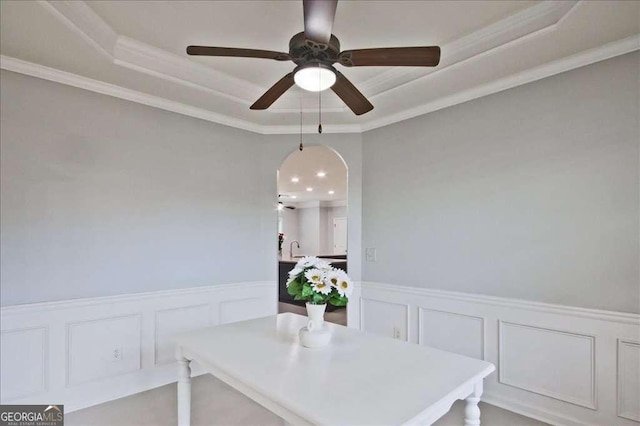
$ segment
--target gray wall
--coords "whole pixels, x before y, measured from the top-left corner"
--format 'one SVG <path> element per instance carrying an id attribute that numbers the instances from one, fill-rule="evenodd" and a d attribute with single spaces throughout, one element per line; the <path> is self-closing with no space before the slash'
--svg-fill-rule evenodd
<path id="1" fill-rule="evenodd" d="M 349 170 L 349 269 L 351 278 L 487 294 L 639 313 L 638 228 L 638 54 L 631 54 L 361 135 L 304 135 L 305 144 L 330 146 L 344 158 Z M 1 92 L 1 293 L 2 305 L 158 290 L 251 280 L 276 279 L 277 186 L 276 171 L 286 157 L 297 148 L 298 135 L 257 135 L 49 82 L 3 71 Z M 361 263 L 363 247 L 378 248 L 378 263 Z"/>
<path id="2" fill-rule="evenodd" d="M 363 263 L 363 280 L 501 296 L 571 305 L 639 313 L 639 133 L 638 129 L 639 55 L 633 53 L 363 134 L 363 247 L 377 247 L 377 263 Z"/>
<path id="3" fill-rule="evenodd" d="M 310 207 L 308 208 L 298 208 L 298 234 L 300 246 L 299 250 L 296 249 L 294 254 L 314 255 L 319 254 L 320 240 L 320 218 L 321 216 L 319 207 Z"/>
<path id="4" fill-rule="evenodd" d="M 270 278 L 264 259 L 268 241 L 256 244 L 256 235 L 263 233 L 263 206 L 260 199 L 260 152 L 258 135 L 42 80 L 2 71 L 1 85 L 1 299 L 3 305 L 107 295 L 265 279 Z M 269 240 L 269 250 L 276 253 L 275 230 Z"/>

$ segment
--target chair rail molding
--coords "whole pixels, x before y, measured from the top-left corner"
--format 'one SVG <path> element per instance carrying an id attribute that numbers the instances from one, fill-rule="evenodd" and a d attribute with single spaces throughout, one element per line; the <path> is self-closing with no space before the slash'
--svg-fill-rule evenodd
<path id="1" fill-rule="evenodd" d="M 172 339 L 173 334 L 218 324 L 272 315 L 277 312 L 277 286 L 272 280 L 203 286 L 191 288 L 8 306 L 0 307 L 1 339 L 0 374 L 2 378 L 1 404 L 27 404 L 57 402 L 63 403 L 69 412 L 136 393 L 176 381 L 177 376 Z M 196 365 L 195 374 L 202 373 Z"/>
<path id="2" fill-rule="evenodd" d="M 640 345 L 640 315 L 622 312 L 609 311 L 507 298 L 366 281 L 357 283 L 348 307 L 349 326 L 391 338 L 398 338 L 395 331 L 402 316 L 407 317 L 408 341 L 486 360 L 496 365 L 497 371 L 485 381 L 485 402 L 552 424 L 569 426 L 600 425 L 638 426 L 640 419 Z"/>

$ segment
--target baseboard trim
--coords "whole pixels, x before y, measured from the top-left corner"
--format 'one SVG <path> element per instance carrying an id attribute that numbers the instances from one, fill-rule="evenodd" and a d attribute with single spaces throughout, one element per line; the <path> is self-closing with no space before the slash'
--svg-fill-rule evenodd
<path id="1" fill-rule="evenodd" d="M 148 391 L 177 382 L 177 371 L 176 366 L 164 366 L 164 371 L 147 372 L 148 377 L 135 383 L 129 384 L 125 387 L 112 388 L 106 387 L 104 393 L 93 395 L 92 398 L 75 400 L 65 403 L 65 413 L 70 413 L 131 396 L 139 393 Z M 205 370 L 194 363 L 191 366 L 192 370 L 191 377 L 194 378 L 208 373 Z"/>
<path id="2" fill-rule="evenodd" d="M 514 400 L 502 397 L 494 393 L 487 392 L 482 395 L 481 400 L 486 403 L 521 415 L 527 417 L 556 426 L 599 426 L 593 423 L 588 424 L 582 421 L 547 411 L 527 404 L 523 404 Z"/>

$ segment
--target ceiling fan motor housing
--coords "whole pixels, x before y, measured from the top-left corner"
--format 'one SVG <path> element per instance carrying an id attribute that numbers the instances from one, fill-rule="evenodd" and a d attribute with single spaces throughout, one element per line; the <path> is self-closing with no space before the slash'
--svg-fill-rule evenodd
<path id="1" fill-rule="evenodd" d="M 300 32 L 292 37 L 289 43 L 289 53 L 294 63 L 298 65 L 303 65 L 312 62 L 316 62 L 327 65 L 337 62 L 340 54 L 340 43 L 337 37 L 331 34 L 329 44 L 319 43 L 306 38 L 304 32 Z"/>

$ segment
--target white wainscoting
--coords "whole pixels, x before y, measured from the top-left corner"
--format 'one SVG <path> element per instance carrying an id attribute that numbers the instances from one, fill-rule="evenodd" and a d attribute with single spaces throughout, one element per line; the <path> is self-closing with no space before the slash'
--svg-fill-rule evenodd
<path id="1" fill-rule="evenodd" d="M 618 339 L 618 416 L 640 422 L 640 342 L 628 341 Z"/>
<path id="2" fill-rule="evenodd" d="M 408 341 L 409 329 L 409 305 L 385 302 L 381 302 L 373 299 L 369 299 L 362 297 L 360 300 L 360 323 L 362 328 L 375 334 L 388 335 L 398 339 Z"/>
<path id="3" fill-rule="evenodd" d="M 419 326 L 418 344 L 423 345 L 480 359 L 486 359 L 484 344 L 484 318 L 456 313 L 440 311 L 418 307 L 418 322 Z M 455 340 L 450 337 L 454 335 L 458 337 Z"/>
<path id="4" fill-rule="evenodd" d="M 125 316 L 104 318 L 87 321 L 68 323 L 66 337 L 67 335 L 67 378 L 66 383 L 69 387 L 88 382 L 107 378 L 135 371 L 141 368 L 140 360 L 141 356 L 141 314 L 134 314 Z"/>
<path id="5" fill-rule="evenodd" d="M 561 331 L 557 330 L 499 321 L 499 382 L 505 384 L 596 410 L 595 375 L 595 337 Z"/>
<path id="6" fill-rule="evenodd" d="M 43 327 L 2 331 L 0 339 L 0 378 L 0 394 L 3 398 L 14 399 L 29 395 L 41 393 L 47 391 L 48 365 L 47 353 L 48 341 L 48 327 Z M 12 365 L 29 366 L 29 368 L 11 368 Z M 14 349 L 21 348 L 20 352 Z"/>
<path id="7" fill-rule="evenodd" d="M 211 308 L 209 304 L 198 304 L 200 305 L 187 306 L 157 311 L 155 315 L 155 336 L 154 363 L 158 365 L 174 362 L 174 358 L 175 348 L 171 341 L 171 336 L 178 333 L 205 327 L 211 324 Z"/>
<path id="8" fill-rule="evenodd" d="M 0 343 L 1 404 L 63 404 L 68 412 L 118 398 L 173 382 L 177 379 L 172 336 L 177 333 L 213 325 L 272 315 L 277 312 L 277 290 L 275 282 L 249 282 L 138 294 L 2 307 L 0 311 L 0 323 L 2 327 Z M 194 375 L 202 371 L 194 364 Z"/>
<path id="9" fill-rule="evenodd" d="M 483 401 L 556 425 L 576 426 L 581 425 L 638 426 L 640 419 L 640 315 L 557 305 L 503 298 L 368 282 L 358 283 L 350 302 L 348 314 L 349 326 L 365 331 L 483 359 L 496 364 L 497 371 L 486 380 Z"/>

